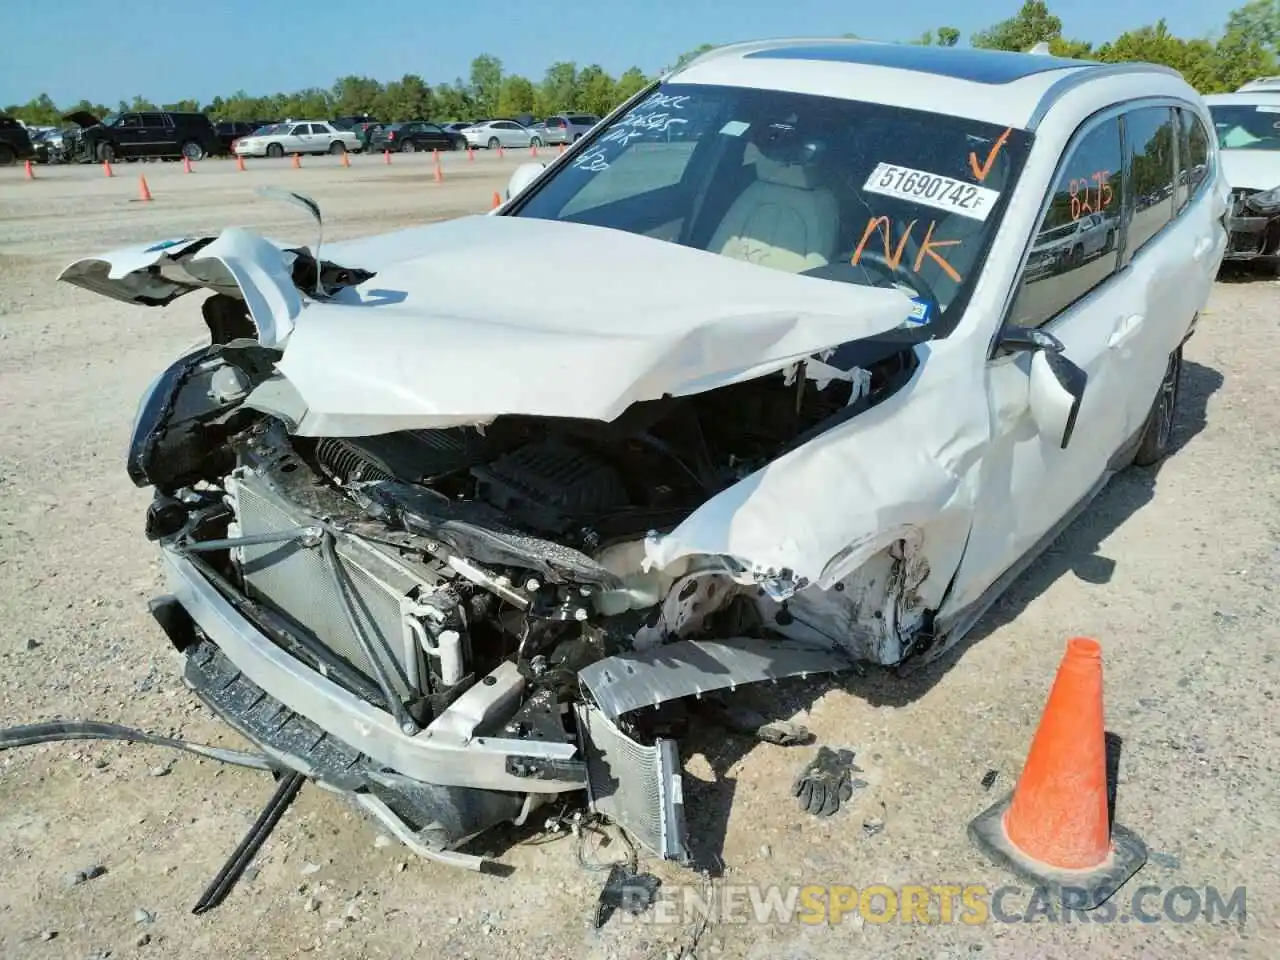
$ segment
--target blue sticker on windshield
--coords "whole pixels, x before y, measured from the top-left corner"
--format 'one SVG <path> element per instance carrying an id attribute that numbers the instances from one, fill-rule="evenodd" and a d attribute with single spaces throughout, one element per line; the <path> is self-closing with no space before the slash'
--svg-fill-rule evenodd
<path id="1" fill-rule="evenodd" d="M 930 321 L 932 312 L 929 302 L 921 298 L 912 298 L 912 308 L 906 320 L 906 324 L 915 326 L 924 325 Z"/>
<path id="2" fill-rule="evenodd" d="M 156 252 L 189 242 L 189 238 L 180 238 L 159 242 L 147 248 L 144 252 Z"/>

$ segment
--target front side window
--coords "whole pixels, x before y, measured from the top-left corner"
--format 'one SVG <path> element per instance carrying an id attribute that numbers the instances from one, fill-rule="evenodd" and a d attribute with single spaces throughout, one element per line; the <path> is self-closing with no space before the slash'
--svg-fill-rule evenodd
<path id="1" fill-rule="evenodd" d="M 1117 268 L 1123 204 L 1122 180 L 1123 162 L 1119 118 L 1111 118 L 1094 126 L 1072 147 L 1055 183 L 1050 205 L 1034 238 L 1008 321 L 1014 326 L 1037 327 L 1047 322 L 1109 278 Z"/>
<path id="2" fill-rule="evenodd" d="M 1127 254 L 1135 255 L 1171 221 L 1174 212 L 1175 170 L 1174 147 L 1177 137 L 1173 111 L 1167 107 L 1148 107 L 1132 110 L 1125 115 L 1126 158 L 1132 204 L 1131 218 L 1127 234 Z"/>
<path id="3" fill-rule="evenodd" d="M 729 86 L 668 84 L 657 89 L 625 114 L 595 128 L 585 146 L 551 178 L 517 200 L 509 215 L 575 222 L 623 230 L 818 279 L 868 286 L 895 286 L 922 302 L 917 322 L 945 318 L 979 272 L 1031 142 L 1029 133 L 962 118 L 836 98 Z"/>
<path id="4" fill-rule="evenodd" d="M 1272 151 L 1280 150 L 1280 103 L 1275 104 L 1242 104 L 1210 105 L 1210 111 L 1220 148 L 1229 149 Z"/>

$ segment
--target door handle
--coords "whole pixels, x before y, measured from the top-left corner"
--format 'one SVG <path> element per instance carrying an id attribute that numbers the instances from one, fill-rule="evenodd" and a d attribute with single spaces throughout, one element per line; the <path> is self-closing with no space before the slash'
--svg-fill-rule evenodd
<path id="1" fill-rule="evenodd" d="M 1212 238 L 1208 237 L 1201 237 L 1197 243 L 1193 253 L 1193 260 L 1200 261 L 1209 251 L 1213 244 Z"/>
<path id="2" fill-rule="evenodd" d="M 1115 348 L 1123 343 L 1139 331 L 1144 321 L 1143 315 L 1135 314 L 1127 317 L 1118 323 L 1110 337 L 1108 343 L 1108 348 Z"/>

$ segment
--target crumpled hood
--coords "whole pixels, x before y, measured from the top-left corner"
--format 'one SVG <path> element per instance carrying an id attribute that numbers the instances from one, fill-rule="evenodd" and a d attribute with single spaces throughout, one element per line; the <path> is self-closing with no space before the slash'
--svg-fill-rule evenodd
<path id="1" fill-rule="evenodd" d="M 101 124 L 101 120 L 90 113 L 86 111 L 75 111 L 63 116 L 62 120 L 70 122 L 81 128 L 86 128 L 96 126 Z"/>
<path id="2" fill-rule="evenodd" d="M 1280 185 L 1280 151 L 1235 149 L 1224 149 L 1219 152 L 1222 168 L 1231 189 L 1269 190 Z"/>
<path id="3" fill-rule="evenodd" d="M 368 435 L 406 429 L 485 423 L 504 413 L 613 420 L 635 401 L 696 393 L 777 370 L 832 347 L 900 327 L 913 307 L 904 293 L 791 275 L 686 247 L 605 228 L 516 217 L 474 216 L 323 247 L 323 259 L 376 272 L 375 278 L 326 300 L 294 301 L 284 249 L 245 230 L 227 231 L 183 261 L 181 251 L 200 242 L 184 240 L 164 249 L 135 248 L 92 259 L 101 282 L 80 284 L 113 296 L 101 283 L 120 283 L 138 269 L 149 275 L 158 256 L 170 255 L 187 274 L 230 275 L 242 289 L 259 329 L 286 347 L 277 367 L 296 396 L 293 432 L 306 436 Z M 195 267 L 212 256 L 228 270 Z M 62 275 L 77 283 L 77 264 Z"/>

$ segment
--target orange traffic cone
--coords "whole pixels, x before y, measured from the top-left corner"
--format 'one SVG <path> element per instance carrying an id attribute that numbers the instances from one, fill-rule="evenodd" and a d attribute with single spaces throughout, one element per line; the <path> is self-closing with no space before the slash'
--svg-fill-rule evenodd
<path id="1" fill-rule="evenodd" d="M 237 154 L 236 161 L 236 166 L 239 171 L 244 171 L 246 168 L 243 156 Z"/>
<path id="2" fill-rule="evenodd" d="M 495 191 L 492 197 L 492 203 L 491 208 L 494 209 L 498 208 L 501 204 L 501 199 L 499 193 Z"/>
<path id="3" fill-rule="evenodd" d="M 566 149 L 566 145 L 562 142 L 559 146 L 558 152 L 561 154 L 564 154 Z"/>
<path id="4" fill-rule="evenodd" d="M 505 154 L 503 146 L 500 144 L 498 148 L 498 154 L 499 158 L 504 157 Z"/>
<path id="5" fill-rule="evenodd" d="M 344 150 L 341 155 L 341 166 L 346 167 L 350 167 L 350 161 L 349 152 Z"/>
<path id="6" fill-rule="evenodd" d="M 301 167 L 300 154 L 294 153 L 292 159 L 292 167 L 296 169 Z"/>
<path id="7" fill-rule="evenodd" d="M 35 179 L 35 176 L 32 164 L 30 160 L 25 160 L 25 177 L 28 179 Z"/>
<path id="8" fill-rule="evenodd" d="M 192 168 L 190 159 L 184 155 L 183 160 L 183 166 L 184 172 L 188 174 L 192 172 Z"/>
<path id="9" fill-rule="evenodd" d="M 437 148 L 433 148 L 432 151 L 433 159 L 437 165 L 439 162 L 439 152 Z"/>
<path id="10" fill-rule="evenodd" d="M 438 157 L 437 158 L 434 169 L 434 179 L 436 183 L 443 182 L 443 176 L 442 171 Z"/>
<path id="11" fill-rule="evenodd" d="M 109 161 L 104 160 L 103 163 L 104 176 L 108 178 L 113 177 L 114 175 L 111 165 Z"/>
<path id="12" fill-rule="evenodd" d="M 389 150 L 384 150 L 384 164 L 391 165 L 391 155 Z"/>
<path id="13" fill-rule="evenodd" d="M 139 194 L 136 200 L 142 202 L 149 202 L 153 199 L 144 175 L 139 177 Z"/>
<path id="14" fill-rule="evenodd" d="M 1142 840 L 1130 830 L 1110 822 L 1104 725 L 1101 645 L 1094 639 L 1078 637 L 1069 640 L 1021 775 L 1013 793 L 977 816 L 968 827 L 969 838 L 990 858 L 1028 882 L 1041 886 L 1065 907 L 1089 910 L 1103 903 L 1145 863 L 1148 851 Z"/>
<path id="15" fill-rule="evenodd" d="M 474 150 L 469 144 L 467 148 L 468 160 L 473 162 L 475 158 Z"/>
<path id="16" fill-rule="evenodd" d="M 538 155 L 536 143 L 531 143 L 530 150 L 530 155 L 534 157 Z"/>

